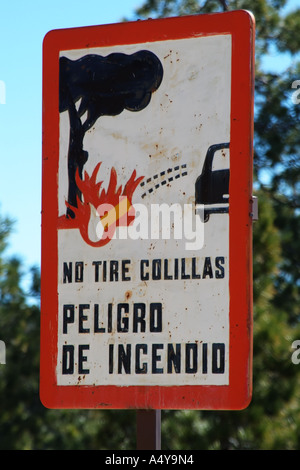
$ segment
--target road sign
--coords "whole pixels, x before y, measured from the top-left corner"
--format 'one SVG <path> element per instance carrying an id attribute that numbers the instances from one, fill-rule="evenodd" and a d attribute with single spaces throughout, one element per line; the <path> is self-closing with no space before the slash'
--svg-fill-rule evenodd
<path id="1" fill-rule="evenodd" d="M 251 231 L 254 20 L 246 10 L 227 13 L 152 20 L 51 31 L 44 39 L 43 99 L 42 293 L 41 298 L 41 399 L 45 406 L 53 408 L 238 409 L 247 406 L 251 397 L 252 275 Z"/>

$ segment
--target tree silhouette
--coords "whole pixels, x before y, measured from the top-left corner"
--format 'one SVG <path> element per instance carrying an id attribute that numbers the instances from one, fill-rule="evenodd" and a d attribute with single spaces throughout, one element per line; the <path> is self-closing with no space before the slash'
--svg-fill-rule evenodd
<path id="1" fill-rule="evenodd" d="M 80 199 L 80 191 L 76 183 L 75 177 L 77 170 L 81 178 L 83 167 L 88 158 L 88 152 L 83 149 L 83 142 L 85 134 L 100 116 L 114 116 L 119 114 L 125 109 L 134 112 L 141 111 L 149 104 L 153 92 L 157 90 L 162 80 L 163 74 L 162 64 L 156 55 L 146 50 L 142 50 L 130 55 L 122 53 L 113 53 L 105 57 L 93 54 L 86 55 L 78 60 L 73 61 L 65 57 L 60 57 L 59 108 L 59 112 L 68 111 L 70 124 L 70 133 L 68 155 L 68 176 L 69 180 L 68 195 L 68 204 L 77 208 L 77 195 Z M 68 207 L 67 212 L 68 217 L 74 217 L 73 211 Z M 77 110 L 76 103 L 81 100 Z M 81 119 L 86 115 L 85 121 Z"/>

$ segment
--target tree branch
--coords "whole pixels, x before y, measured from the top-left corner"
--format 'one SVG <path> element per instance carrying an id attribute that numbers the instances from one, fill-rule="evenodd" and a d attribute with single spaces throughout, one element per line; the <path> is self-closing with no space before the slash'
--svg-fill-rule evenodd
<path id="1" fill-rule="evenodd" d="M 220 3 L 222 7 L 224 12 L 229 10 L 228 6 L 226 2 L 226 0 L 219 0 L 219 4 Z"/>

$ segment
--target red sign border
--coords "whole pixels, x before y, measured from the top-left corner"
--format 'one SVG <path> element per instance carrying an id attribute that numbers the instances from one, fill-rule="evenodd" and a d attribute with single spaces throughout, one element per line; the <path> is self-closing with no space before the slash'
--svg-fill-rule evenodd
<path id="1" fill-rule="evenodd" d="M 254 63 L 254 38 L 255 22 L 252 14 L 244 10 L 231 12 L 170 18 L 56 30 L 51 31 L 45 36 L 43 46 L 43 103 L 42 232 L 41 297 L 40 373 L 40 399 L 47 408 L 110 409 L 191 409 L 214 410 L 244 409 L 250 403 L 252 392 L 252 212 L 253 124 Z M 57 182 L 59 146 L 59 120 L 58 101 L 59 77 L 58 68 L 60 51 L 180 39 L 221 34 L 232 34 L 232 55 L 230 165 L 230 205 L 229 254 L 230 325 L 229 386 L 185 386 L 59 386 L 56 382 L 56 368 L 58 324 L 57 318 L 58 306 L 57 284 L 58 279 L 57 232 L 58 206 L 57 197 L 58 191 Z"/>

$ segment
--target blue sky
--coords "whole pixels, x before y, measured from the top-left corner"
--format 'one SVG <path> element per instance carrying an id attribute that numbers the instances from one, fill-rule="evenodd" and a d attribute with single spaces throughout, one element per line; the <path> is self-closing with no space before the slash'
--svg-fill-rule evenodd
<path id="1" fill-rule="evenodd" d="M 8 254 L 14 254 L 20 257 L 25 267 L 40 264 L 41 162 L 42 144 L 41 130 L 42 124 L 42 44 L 45 34 L 52 29 L 75 27 L 119 22 L 123 17 L 132 18 L 134 9 L 143 4 L 143 0 L 25 0 L 2 0 L 0 10 L 0 86 L 0 133 L 0 216 L 8 215 L 15 220 L 14 232 L 11 237 Z M 279 71 L 282 60 L 272 56 L 266 62 L 267 66 Z M 299 6 L 300 0 L 288 2 L 293 6 Z M 3 93 L 3 85 L 5 85 L 5 97 Z M 290 57 L 286 56 L 284 60 L 288 61 Z"/>
<path id="2" fill-rule="evenodd" d="M 142 2 L 138 0 L 27 0 L 2 0 L 0 8 L 0 158 L 1 163 L 0 176 L 0 216 L 8 216 L 15 220 L 14 228 L 7 254 L 17 255 L 23 262 L 25 267 L 40 265 L 40 251 L 41 247 L 40 236 L 41 189 L 42 115 L 42 41 L 47 32 L 53 29 L 76 27 L 119 22 L 124 17 L 132 18 L 133 11 Z M 5 84 L 5 97 L 2 91 Z"/>

